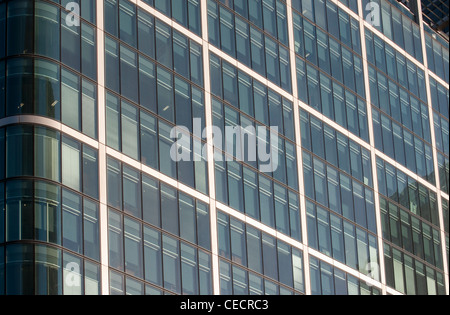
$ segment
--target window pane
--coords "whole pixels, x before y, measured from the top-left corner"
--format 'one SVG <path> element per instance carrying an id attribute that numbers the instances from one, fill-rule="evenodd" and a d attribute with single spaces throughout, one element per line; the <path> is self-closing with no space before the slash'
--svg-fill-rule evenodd
<path id="1" fill-rule="evenodd" d="M 221 46 L 222 50 L 226 53 L 234 57 L 236 53 L 235 44 L 234 16 L 232 13 L 220 6 L 219 8 L 220 14 L 220 24 Z"/>
<path id="2" fill-rule="evenodd" d="M 76 141 L 72 139 L 67 137 L 63 137 L 62 146 L 62 180 L 63 184 L 67 186 L 76 190 L 81 191 L 81 155 L 81 151 L 80 144 Z"/>
<path id="3" fill-rule="evenodd" d="M 118 93 L 120 92 L 120 73 L 119 54 L 119 50 L 117 42 L 110 38 L 105 35 L 105 85 L 109 88 Z"/>
<path id="4" fill-rule="evenodd" d="M 124 262 L 123 239 L 123 220 L 122 216 L 118 213 L 114 211 L 110 210 L 108 213 L 108 224 L 109 228 L 108 232 L 109 248 L 109 266 L 120 270 L 124 270 Z"/>
<path id="5" fill-rule="evenodd" d="M 148 114 L 141 110 L 141 126 L 140 130 L 141 136 L 141 159 L 142 163 L 153 168 L 154 169 L 158 169 L 158 143 L 157 126 L 157 122 L 156 118 Z"/>
<path id="6" fill-rule="evenodd" d="M 171 126 L 164 123 L 161 120 L 159 123 L 159 151 L 160 171 L 165 174 L 175 179 L 177 174 L 176 169 L 176 163 L 171 159 L 167 157 L 170 157 L 170 152 L 171 148 L 174 143 L 173 139 L 170 136 Z"/>
<path id="7" fill-rule="evenodd" d="M 80 37 L 81 39 L 81 27 L 72 27 L 67 24 L 66 23 L 67 18 L 71 18 L 65 10 L 61 10 L 61 61 L 68 66 L 77 71 L 81 71 L 81 42 Z"/>
<path id="8" fill-rule="evenodd" d="M 230 219 L 230 230 L 231 244 L 232 254 L 231 258 L 233 262 L 237 263 L 244 266 L 247 266 L 247 250 L 245 238 L 245 224 L 241 223 L 241 222 L 234 219 Z"/>
<path id="9" fill-rule="evenodd" d="M 86 80 L 82 80 L 82 131 L 87 135 L 97 140 L 98 131 L 97 130 L 97 95 L 96 86 L 92 84 Z"/>
<path id="10" fill-rule="evenodd" d="M 125 102 L 122 102 L 122 150 L 123 153 L 135 159 L 135 160 L 139 160 L 139 138 L 138 134 L 139 127 L 138 120 L 139 122 L 138 114 L 138 110 L 133 106 Z"/>
<path id="11" fill-rule="evenodd" d="M 60 182 L 60 163 L 59 165 L 60 157 L 60 146 L 59 133 L 55 131 L 42 127 L 35 127 L 35 176 L 46 178 L 55 181 Z"/>
<path id="12" fill-rule="evenodd" d="M 82 215 L 82 198 L 77 194 L 71 192 L 67 190 L 63 190 L 62 198 L 63 204 L 63 212 L 62 216 L 63 222 L 62 231 L 63 229 L 63 245 L 64 247 L 80 254 L 83 254 L 82 229 L 83 229 L 82 224 L 83 220 Z"/>
<path id="13" fill-rule="evenodd" d="M 247 252 L 248 262 L 248 267 L 252 270 L 259 273 L 263 273 L 262 245 L 261 240 L 261 233 L 256 229 L 247 226 L 247 246 L 248 254 Z"/>
<path id="14" fill-rule="evenodd" d="M 80 80 L 78 76 L 73 73 L 63 69 L 62 72 L 61 94 L 62 100 L 61 99 L 62 122 L 73 128 L 77 130 L 81 130 L 80 107 Z"/>
<path id="15" fill-rule="evenodd" d="M 125 252 L 125 272 L 139 278 L 143 278 L 143 259 L 142 246 L 141 225 L 137 221 L 125 218 L 124 222 L 125 240 L 125 246 L 124 244 Z"/>
<path id="16" fill-rule="evenodd" d="M 173 81 L 173 75 L 159 67 L 157 69 L 157 77 L 158 87 L 157 91 L 158 103 L 158 114 L 164 118 L 172 122 L 175 122 L 174 104 Z"/>
<path id="17" fill-rule="evenodd" d="M 85 199 L 84 202 L 84 254 L 88 257 L 95 260 L 100 261 L 100 243 L 99 208 L 98 204 L 94 203 L 87 199 Z M 88 280 L 86 280 L 86 290 L 88 290 Z"/>
<path id="18" fill-rule="evenodd" d="M 183 35 L 178 32 L 174 31 L 173 37 L 174 71 L 179 74 L 186 78 L 189 78 L 189 43 L 187 38 Z"/>
<path id="19" fill-rule="evenodd" d="M 202 47 L 190 40 L 190 79 L 195 83 L 199 85 L 203 86 L 203 66 Z M 192 1 L 196 1 L 194 0 L 190 0 L 190 2 Z"/>
<path id="20" fill-rule="evenodd" d="M 177 191 L 165 185 L 161 185 L 161 201 L 162 223 L 162 228 L 167 231 L 175 235 L 179 235 L 179 213 L 177 195 Z"/>
<path id="21" fill-rule="evenodd" d="M 120 48 L 120 66 L 121 94 L 134 102 L 138 102 L 138 84 L 135 83 L 138 82 L 137 58 L 137 54 L 121 45 Z"/>
<path id="22" fill-rule="evenodd" d="M 139 51 L 144 53 L 150 57 L 155 58 L 154 53 L 155 55 L 155 38 L 154 19 L 151 15 L 147 14 L 144 10 L 138 9 L 138 35 Z"/>
<path id="23" fill-rule="evenodd" d="M 121 123 L 120 114 L 120 108 L 119 99 L 111 94 L 107 93 L 106 96 L 106 120 L 107 124 L 106 131 L 107 145 L 119 151 L 121 150 L 121 132 L 120 121 Z"/>
<path id="24" fill-rule="evenodd" d="M 95 81 L 97 78 L 97 62 L 96 33 L 96 29 L 87 25 L 87 24 L 83 22 L 81 28 L 81 36 L 82 40 L 81 47 L 81 65 L 82 73 Z"/>
<path id="25" fill-rule="evenodd" d="M 278 264 L 277 260 L 276 241 L 275 239 L 263 233 L 262 238 L 263 257 L 264 269 L 264 275 L 278 281 Z"/>
<path id="26" fill-rule="evenodd" d="M 33 129 L 29 126 L 13 126 L 6 129 L 6 177 L 27 176 L 25 175 L 33 176 L 33 163 L 32 159 L 33 155 Z"/>
<path id="27" fill-rule="evenodd" d="M 237 59 L 247 66 L 251 66 L 250 47 L 250 42 L 249 38 L 250 36 L 249 29 L 249 25 L 243 20 L 239 18 L 236 18 L 236 37 L 237 55 Z"/>
<path id="28" fill-rule="evenodd" d="M 145 273 L 145 280 L 157 285 L 162 286 L 162 256 L 161 241 L 161 237 L 160 233 L 148 227 L 144 226 L 144 251 Z"/>
<path id="29" fill-rule="evenodd" d="M 33 3 L 25 0 L 19 0 L 8 5 L 7 20 L 7 55 L 12 55 L 26 53 L 33 53 L 33 33 L 28 30 L 34 29 L 33 24 Z"/>
<path id="30" fill-rule="evenodd" d="M 195 205 L 194 200 L 190 197 L 184 194 L 180 194 L 179 199 L 179 205 L 180 227 L 180 234 L 181 238 L 195 244 L 197 243 L 197 231 L 196 220 Z"/>
<path id="31" fill-rule="evenodd" d="M 136 171 L 128 167 L 124 166 L 123 171 L 123 193 L 124 211 L 138 218 L 142 218 L 141 207 L 141 197 L 140 174 Z"/>
<path id="32" fill-rule="evenodd" d="M 33 183 L 30 181 L 8 181 L 6 187 L 6 241 L 10 241 L 27 239 L 29 240 L 34 238 L 33 235 Z"/>
<path id="33" fill-rule="evenodd" d="M 171 28 L 162 23 L 163 22 L 156 21 L 156 57 L 157 61 L 171 69 L 172 67 L 172 39 Z M 162 3 L 167 2 L 166 0 L 161 1 L 157 1 Z"/>
<path id="34" fill-rule="evenodd" d="M 198 263 L 198 259 L 197 250 L 193 247 L 181 243 L 181 262 L 182 284 L 183 288 L 182 289 L 183 294 L 194 295 L 199 294 L 199 286 Z"/>
<path id="35" fill-rule="evenodd" d="M 179 245 L 179 241 L 170 237 L 163 235 L 163 255 L 164 277 L 164 288 L 179 294 L 181 293 L 181 279 L 180 262 Z"/>
<path id="36" fill-rule="evenodd" d="M 35 53 L 43 55 L 58 60 L 59 60 L 59 48 L 60 46 L 59 41 L 60 37 L 59 30 L 59 9 L 55 6 L 40 1 L 36 2 L 35 11 Z"/>
<path id="37" fill-rule="evenodd" d="M 139 56 L 139 79 L 140 105 L 157 114 L 156 91 L 156 79 L 155 66 L 153 62 L 143 56 Z"/>
<path id="38" fill-rule="evenodd" d="M 136 47 L 136 11 L 135 13 L 136 7 L 132 4 L 123 0 L 119 0 L 119 11 L 120 39 L 130 45 Z"/>
<path id="39" fill-rule="evenodd" d="M 46 242 L 57 244 L 61 244 L 61 200 L 59 187 L 55 185 L 42 182 L 35 182 L 35 198 L 34 231 L 35 239 Z"/>
<path id="40" fill-rule="evenodd" d="M 251 53 L 252 65 L 252 69 L 264 76 L 266 75 L 265 61 L 264 46 L 264 36 L 259 31 L 252 27 L 250 29 Z"/>
<path id="41" fill-rule="evenodd" d="M 35 72 L 34 90 L 35 102 L 35 113 L 41 115 L 59 120 L 60 118 L 60 103 L 61 99 L 60 94 L 60 69 L 58 65 L 45 61 L 39 60 L 35 60 L 34 68 Z"/>
<path id="42" fill-rule="evenodd" d="M 108 205 L 121 209 L 122 207 L 122 175 L 121 164 L 115 160 L 108 158 L 107 174 L 108 190 Z"/>
<path id="43" fill-rule="evenodd" d="M 259 184 L 260 192 L 259 190 L 260 202 L 261 222 L 270 226 L 274 228 L 274 210 L 273 189 L 273 185 L 272 181 L 268 179 L 261 175 L 259 177 Z"/>

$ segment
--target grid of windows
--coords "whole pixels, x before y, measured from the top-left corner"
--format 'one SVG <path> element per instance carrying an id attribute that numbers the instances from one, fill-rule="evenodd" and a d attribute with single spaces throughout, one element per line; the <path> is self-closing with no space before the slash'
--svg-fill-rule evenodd
<path id="1" fill-rule="evenodd" d="M 293 294 L 293 289 L 303 294 L 305 289 L 303 266 L 303 252 L 279 240 L 219 211 L 217 223 L 218 227 L 218 238 L 220 261 L 220 278 L 221 294 L 249 295 L 249 293 L 258 294 Z"/>
<path id="2" fill-rule="evenodd" d="M 128 287 L 128 281 L 142 288 L 138 291 L 142 295 L 144 286 L 157 290 L 163 289 L 175 294 L 212 294 L 211 249 L 209 211 L 208 205 L 186 194 L 109 157 L 108 162 L 108 205 L 111 207 L 108 212 L 108 231 L 109 265 L 111 273 L 110 294 L 124 294 L 136 286 Z"/>
<path id="3" fill-rule="evenodd" d="M 330 1 L 313 1 L 301 1 L 294 7 L 293 16 L 293 27 L 296 57 L 296 74 L 299 99 L 367 142 L 370 140 L 367 126 L 367 109 L 364 99 L 366 95 L 364 84 L 363 61 L 361 54 L 360 25 L 358 21 Z"/>
<path id="4" fill-rule="evenodd" d="M 0 3 L 0 27 L 1 31 L 0 64 L 0 118 L 17 115 L 32 114 L 52 118 L 95 139 L 98 135 L 97 126 L 97 86 L 94 82 L 97 78 L 97 45 L 95 21 L 96 10 L 95 1 L 80 1 L 80 27 L 69 27 L 65 22 L 68 16 L 69 12 L 64 9 L 68 2 L 64 0 L 59 7 L 59 1 L 28 1 L 20 0 Z M 30 58 L 37 55 L 42 58 Z"/>
<path id="5" fill-rule="evenodd" d="M 217 1 L 225 6 L 220 5 L 213 0 L 208 0 L 208 22 L 209 42 L 220 49 L 225 53 L 235 58 L 243 64 L 249 67 L 272 82 L 289 92 L 292 88 L 291 83 L 290 60 L 288 44 L 286 5 L 283 0 Z M 235 12 L 228 10 L 226 6 L 233 8 L 234 3 Z"/>
<path id="6" fill-rule="evenodd" d="M 0 185 L 0 243 L 6 244 L 0 248 L 0 275 L 7 275 L 0 278 L 0 294 L 100 294 L 100 225 L 98 195 L 98 154 L 96 150 L 76 140 L 49 128 L 29 125 L 11 125 L 0 129 L 0 146 L 5 154 L 1 160 Z M 80 286 L 73 287 L 62 281 L 72 271 L 70 263 L 76 264 L 77 268 L 73 274 L 75 281 L 79 281 Z"/>
<path id="7" fill-rule="evenodd" d="M 380 295 L 381 293 L 379 289 L 372 286 L 345 272 L 338 269 L 327 263 L 315 258 L 311 258 L 310 261 L 311 283 L 311 291 L 313 295 Z"/>
<path id="8" fill-rule="evenodd" d="M 420 62 L 423 62 L 423 58 L 419 26 L 414 21 L 414 16 L 403 7 L 394 1 L 380 0 L 374 0 L 380 10 L 379 24 L 375 23 L 375 28 L 412 56 Z M 363 0 L 362 6 L 366 8 L 370 1 L 368 0 Z"/>
<path id="9" fill-rule="evenodd" d="M 172 294 L 311 294 L 316 295 L 445 294 L 448 289 L 449 225 L 448 221 L 449 161 L 449 133 L 448 44 L 402 5 L 393 0 L 375 0 L 370 3 L 379 9 L 380 25 L 367 21 L 369 0 L 204 0 L 106 0 L 102 2 L 90 0 L 0 0 L 0 294 L 109 294 L 113 295 Z M 276 167 L 262 172 L 268 161 L 252 156 L 252 149 L 276 162 Z M 217 128 L 207 136 L 207 121 Z M 79 16 L 73 12 L 73 5 L 80 8 Z"/>

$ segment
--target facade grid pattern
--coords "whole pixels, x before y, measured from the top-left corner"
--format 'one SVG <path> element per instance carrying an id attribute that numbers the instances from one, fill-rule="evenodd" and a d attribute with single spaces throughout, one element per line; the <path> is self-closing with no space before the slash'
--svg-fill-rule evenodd
<path id="1" fill-rule="evenodd" d="M 424 23 L 420 4 L 416 16 L 398 1 L 376 0 L 46 0 L 0 1 L 0 226 L 0 294 L 162 294 L 411 295 L 449 295 L 449 61 L 448 44 Z M 262 162 L 239 159 L 235 142 L 229 151 L 224 138 L 220 147 L 213 125 L 225 135 L 226 127 L 254 128 L 259 145 L 269 145 L 270 134 L 277 136 L 277 169 L 269 173 L 261 171 Z M 177 144 L 171 130 L 183 125 L 183 152 L 191 153 L 191 161 L 171 159 L 171 148 Z M 378 13 L 379 25 L 367 17 Z M 73 17 L 73 3 L 81 10 Z"/>

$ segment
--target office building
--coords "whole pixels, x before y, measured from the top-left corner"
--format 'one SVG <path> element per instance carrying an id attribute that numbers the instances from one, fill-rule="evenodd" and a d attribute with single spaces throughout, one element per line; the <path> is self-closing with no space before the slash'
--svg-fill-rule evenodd
<path id="1" fill-rule="evenodd" d="M 351 0 L 16 0 L 0 2 L 0 241 L 0 294 L 80 294 L 303 295 L 447 295 L 449 291 L 449 43 L 423 15 L 421 1 Z"/>

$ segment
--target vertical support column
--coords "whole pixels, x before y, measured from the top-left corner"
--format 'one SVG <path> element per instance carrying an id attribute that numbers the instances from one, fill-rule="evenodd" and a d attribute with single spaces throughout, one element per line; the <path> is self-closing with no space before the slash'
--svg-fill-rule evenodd
<path id="1" fill-rule="evenodd" d="M 211 98 L 211 86 L 209 60 L 208 25 L 208 0 L 201 0 L 201 20 L 202 24 L 203 54 L 204 83 L 205 95 L 206 134 L 207 144 L 206 143 L 207 151 L 206 149 L 208 164 L 208 178 L 210 202 L 209 201 L 210 211 L 211 246 L 212 256 L 213 294 L 220 295 L 220 272 L 218 246 L 217 219 L 217 213 L 215 191 L 214 160 L 213 136 L 211 127 L 213 124 Z"/>
<path id="2" fill-rule="evenodd" d="M 435 173 L 435 180 L 437 192 L 437 201 L 440 226 L 441 247 L 443 260 L 446 294 L 449 295 L 449 274 L 446 250 L 445 225 L 443 213 L 441 189 L 438 164 L 436 142 L 434 124 L 434 120 L 430 84 L 430 80 L 426 47 L 425 41 L 425 37 L 421 4 L 420 0 L 413 0 L 416 4 L 417 16 L 416 16 L 418 25 L 419 23 L 421 37 L 424 69 L 425 75 L 425 80 L 427 95 L 427 99 L 429 114 L 431 136 L 432 142 L 433 162 Z"/>
<path id="3" fill-rule="evenodd" d="M 307 221 L 306 204 L 303 175 L 303 162 L 302 155 L 301 132 L 299 106 L 299 97 L 297 87 L 296 65 L 295 44 L 293 25 L 292 1 L 300 1 L 298 0 L 286 0 L 287 8 L 287 15 L 289 43 L 289 47 L 291 68 L 292 92 L 294 99 L 293 104 L 296 145 L 297 162 L 300 199 L 300 212 L 302 235 L 302 243 L 305 245 L 303 253 L 305 291 L 306 295 L 311 295 L 311 285 L 310 276 L 308 244 Z"/>
<path id="4" fill-rule="evenodd" d="M 372 173 L 374 193 L 374 200 L 377 232 L 379 268 L 378 270 L 379 274 L 373 274 L 373 269 L 371 272 L 372 277 L 378 276 L 378 279 L 373 279 L 381 282 L 382 286 L 382 295 L 387 295 L 384 255 L 384 245 L 382 235 L 381 212 L 379 198 L 379 190 L 377 176 L 375 140 L 374 136 L 372 114 L 372 108 L 371 103 L 369 73 L 368 69 L 367 52 L 365 37 L 364 17 L 366 16 L 364 10 L 362 0 L 358 0 L 359 10 L 359 19 L 361 42 L 361 48 L 363 60 L 364 81 L 366 93 L 367 114 L 370 146 Z"/>
<path id="5" fill-rule="evenodd" d="M 101 272 L 101 295 L 109 295 L 109 269 L 108 246 L 108 224 L 107 201 L 107 173 L 106 150 L 106 116 L 105 91 L 104 36 L 104 1 L 97 0 L 97 59 L 97 72 L 98 82 L 97 86 L 98 100 L 98 124 L 99 146 L 99 178 L 100 192 L 99 196 L 100 206 L 100 250 Z"/>

